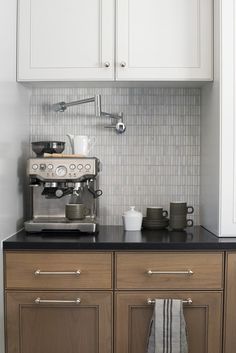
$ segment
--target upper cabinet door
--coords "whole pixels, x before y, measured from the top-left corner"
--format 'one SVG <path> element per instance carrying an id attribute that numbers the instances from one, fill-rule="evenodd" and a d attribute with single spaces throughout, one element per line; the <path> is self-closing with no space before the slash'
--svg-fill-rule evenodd
<path id="1" fill-rule="evenodd" d="M 19 0 L 18 27 L 18 81 L 65 81 L 94 80 L 114 80 L 114 11 L 115 9 L 114 0 Z"/>
<path id="2" fill-rule="evenodd" d="M 163 81 L 192 80 L 212 80 L 212 76 L 213 16 L 213 0 L 117 0 L 117 80 L 159 80 Z"/>

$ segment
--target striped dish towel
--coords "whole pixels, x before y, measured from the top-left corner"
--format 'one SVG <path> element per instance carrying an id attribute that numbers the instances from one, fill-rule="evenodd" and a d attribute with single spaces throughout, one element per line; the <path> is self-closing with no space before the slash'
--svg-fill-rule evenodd
<path id="1" fill-rule="evenodd" d="M 148 340 L 147 353 L 188 353 L 187 337 L 186 332 L 186 325 L 183 313 L 183 304 L 181 300 L 173 299 L 155 299 L 155 305 L 154 312 L 150 323 L 150 327 Z"/>

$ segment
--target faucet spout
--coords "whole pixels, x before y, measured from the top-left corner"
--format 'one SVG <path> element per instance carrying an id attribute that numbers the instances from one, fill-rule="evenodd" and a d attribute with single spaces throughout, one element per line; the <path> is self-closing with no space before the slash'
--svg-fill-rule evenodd
<path id="1" fill-rule="evenodd" d="M 70 102 L 68 103 L 64 102 L 60 102 L 52 105 L 52 110 L 55 112 L 64 112 L 68 107 L 82 104 L 86 104 L 94 101 L 95 116 L 100 117 L 105 116 L 103 117 L 107 117 L 111 119 L 111 125 L 107 126 L 104 127 L 109 128 L 114 128 L 118 134 L 124 133 L 126 129 L 126 127 L 123 121 L 123 113 L 115 114 L 104 112 L 102 111 L 101 106 L 101 95 L 98 94 L 93 97 L 88 98 Z M 72 149 L 73 150 L 74 141 L 73 140 L 73 136 L 68 134 L 67 136 L 69 137 L 71 143 Z M 115 124 L 114 122 L 115 119 Z"/>
<path id="2" fill-rule="evenodd" d="M 68 107 L 73 106 L 79 105 L 81 104 L 85 104 L 89 103 L 94 102 L 95 106 L 95 114 L 96 116 L 100 116 L 101 114 L 101 97 L 100 95 L 96 95 L 96 96 L 88 98 L 70 102 L 66 103 L 67 102 L 61 102 L 53 104 L 51 107 L 54 112 L 64 112 Z"/>

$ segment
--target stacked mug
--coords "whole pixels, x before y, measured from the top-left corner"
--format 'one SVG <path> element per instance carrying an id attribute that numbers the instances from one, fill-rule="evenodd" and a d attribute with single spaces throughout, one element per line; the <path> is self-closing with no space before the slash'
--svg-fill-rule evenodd
<path id="1" fill-rule="evenodd" d="M 186 228 L 187 227 L 189 227 L 193 226 L 193 220 L 191 219 L 187 219 L 187 215 L 189 214 L 193 214 L 194 210 L 195 209 L 191 206 L 187 206 L 187 202 L 171 202 L 170 205 L 170 219 L 169 223 L 170 227 L 174 230 L 182 230 Z"/>
<path id="2" fill-rule="evenodd" d="M 169 221 L 167 217 L 168 216 L 168 212 L 161 207 L 148 207 L 147 210 L 147 217 L 144 217 L 143 220 L 143 228 L 149 229 L 152 230 L 163 229 L 167 227 L 168 227 Z"/>

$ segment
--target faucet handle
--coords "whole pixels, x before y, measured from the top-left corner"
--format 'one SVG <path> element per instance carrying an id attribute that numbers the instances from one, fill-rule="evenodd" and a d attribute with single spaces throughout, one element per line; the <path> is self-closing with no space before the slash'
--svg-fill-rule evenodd
<path id="1" fill-rule="evenodd" d="M 120 134 L 125 132 L 126 128 L 126 127 L 122 120 L 119 120 L 115 126 L 116 132 Z"/>
<path id="2" fill-rule="evenodd" d="M 112 122 L 111 121 L 111 125 L 107 125 L 103 127 L 107 128 L 111 128 L 115 129 L 118 134 L 124 133 L 126 129 L 126 127 L 122 120 L 123 119 L 119 119 L 115 124 Z"/>

